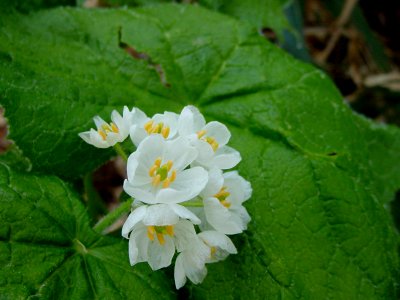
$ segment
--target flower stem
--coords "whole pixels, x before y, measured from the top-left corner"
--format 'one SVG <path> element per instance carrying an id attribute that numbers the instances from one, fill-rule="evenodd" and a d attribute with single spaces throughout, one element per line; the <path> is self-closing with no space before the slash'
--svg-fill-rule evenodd
<path id="1" fill-rule="evenodd" d="M 105 216 L 97 223 L 95 225 L 93 228 L 96 231 L 100 233 L 117 221 L 122 215 L 128 212 L 130 212 L 133 200 L 132 198 L 122 203 L 119 206 L 110 212 Z"/>
<path id="2" fill-rule="evenodd" d="M 181 205 L 187 207 L 202 207 L 204 206 L 202 201 L 200 200 L 198 201 L 191 201 L 183 203 L 178 203 Z"/>
<path id="3" fill-rule="evenodd" d="M 126 162 L 128 158 L 128 157 L 124 150 L 122 148 L 120 144 L 118 143 L 116 143 L 113 147 L 117 154 L 121 156 Z"/>

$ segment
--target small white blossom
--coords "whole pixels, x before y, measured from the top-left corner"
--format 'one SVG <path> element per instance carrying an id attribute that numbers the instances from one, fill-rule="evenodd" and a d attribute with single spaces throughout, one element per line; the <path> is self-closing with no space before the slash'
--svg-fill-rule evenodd
<path id="1" fill-rule="evenodd" d="M 142 222 L 139 222 L 134 225 L 130 233 L 125 233 L 125 237 L 129 238 L 129 256 L 131 266 L 141 262 L 147 262 L 154 271 L 169 266 L 171 263 L 175 250 L 182 251 L 187 244 L 196 237 L 196 234 L 192 223 L 187 220 L 179 220 L 177 224 L 159 226 L 155 225 L 146 225 Z"/>
<path id="2" fill-rule="evenodd" d="M 141 205 L 134 209 L 130 214 L 123 226 L 122 231 L 122 236 L 126 238 L 128 237 L 129 232 L 131 232 L 136 224 L 140 222 L 147 226 L 151 225 L 158 226 L 175 225 L 180 219 L 186 219 L 190 220 L 194 224 L 199 224 L 200 220 L 191 211 L 184 207 L 180 205 L 176 204 L 156 204 L 154 205 Z"/>
<path id="3" fill-rule="evenodd" d="M 197 234 L 197 239 L 193 239 L 188 247 L 183 250 L 178 256 L 175 263 L 174 273 L 175 283 L 177 289 L 181 288 L 186 282 L 186 278 L 189 278 L 195 284 L 201 283 L 207 274 L 207 270 L 205 266 L 206 263 L 211 263 L 223 260 L 230 254 L 236 254 L 237 250 L 231 240 L 225 235 L 216 231 L 205 231 Z"/>
<path id="4" fill-rule="evenodd" d="M 130 129 L 130 136 L 133 143 L 137 146 L 148 136 L 157 134 L 161 136 L 165 139 L 172 139 L 177 136 L 178 126 L 178 114 L 171 112 L 165 112 L 162 114 L 155 114 L 152 118 L 148 118 L 142 111 L 140 117 L 135 119 Z"/>
<path id="5" fill-rule="evenodd" d="M 86 142 L 96 147 L 101 148 L 107 148 L 115 145 L 116 143 L 124 141 L 129 134 L 129 129 L 131 125 L 132 121 L 136 116 L 138 112 L 138 108 L 133 108 L 131 112 L 126 106 L 123 109 L 123 117 L 115 110 L 112 111 L 111 118 L 112 122 L 110 123 L 105 122 L 101 117 L 97 116 L 94 117 L 94 121 L 96 125 L 97 129 L 90 129 L 90 131 L 79 133 L 79 136 Z"/>
<path id="6" fill-rule="evenodd" d="M 208 173 L 201 167 L 186 168 L 196 159 L 198 152 L 194 147 L 190 145 L 187 139 L 180 137 L 171 141 L 167 141 L 159 135 L 151 135 L 141 142 L 137 150 L 129 156 L 127 168 L 128 179 L 124 183 L 124 190 L 130 195 L 140 201 L 148 204 L 165 203 L 179 203 L 193 198 L 197 196 L 205 186 L 208 180 Z"/>
<path id="7" fill-rule="evenodd" d="M 179 117 L 178 126 L 179 135 L 188 137 L 192 144 L 198 149 L 199 153 L 195 163 L 208 168 L 212 168 L 229 169 L 237 165 L 241 159 L 239 152 L 226 145 L 229 141 L 231 134 L 225 125 L 219 122 L 213 121 L 206 124 L 206 122 L 203 116 L 195 106 L 186 106 L 182 111 Z"/>
<path id="8" fill-rule="evenodd" d="M 240 176 L 237 171 L 233 171 L 222 174 L 222 171 L 215 169 L 209 170 L 209 181 L 205 188 L 201 193 L 200 196 L 203 200 L 205 218 L 210 225 L 216 230 L 225 234 L 235 234 L 240 233 L 247 228 L 247 225 L 251 218 L 242 204 L 250 198 L 252 191 L 250 183 Z M 202 222 L 202 229 L 209 229 L 206 222 Z M 201 213 L 199 214 L 200 218 L 204 218 Z"/>

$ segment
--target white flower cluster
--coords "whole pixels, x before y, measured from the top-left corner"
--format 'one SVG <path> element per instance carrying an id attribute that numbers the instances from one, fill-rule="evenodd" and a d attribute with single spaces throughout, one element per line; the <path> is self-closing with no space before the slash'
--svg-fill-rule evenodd
<path id="1" fill-rule="evenodd" d="M 97 147 L 104 148 L 112 146 L 130 136 L 137 150 L 130 155 L 127 162 L 127 178 L 124 183 L 124 191 L 135 199 L 131 212 L 122 229 L 122 235 L 129 240 L 129 256 L 131 265 L 141 262 L 148 262 L 153 271 L 170 265 L 176 251 L 179 253 L 175 262 L 175 284 L 177 289 L 183 286 L 188 278 L 194 283 L 201 283 L 207 273 L 206 264 L 225 259 L 230 254 L 238 253 L 228 235 L 240 233 L 247 228 L 250 217 L 242 204 L 250 198 L 252 191 L 250 183 L 240 176 L 237 171 L 222 172 L 236 166 L 241 159 L 240 154 L 228 145 L 230 133 L 226 126 L 219 122 L 206 122 L 202 114 L 194 106 L 186 106 L 179 115 L 171 112 L 157 114 L 150 118 L 137 108 L 130 110 L 124 106 L 123 116 L 114 110 L 111 117 L 113 122 L 109 124 L 99 117 L 94 118 L 97 128 L 80 134 L 85 141 Z"/>

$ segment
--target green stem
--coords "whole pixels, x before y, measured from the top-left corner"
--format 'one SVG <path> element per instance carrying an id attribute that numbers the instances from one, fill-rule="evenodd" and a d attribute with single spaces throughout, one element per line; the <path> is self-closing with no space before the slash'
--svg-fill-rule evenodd
<path id="1" fill-rule="evenodd" d="M 202 201 L 201 200 L 199 201 L 191 201 L 183 203 L 178 203 L 181 205 L 187 207 L 202 207 L 204 206 Z"/>
<path id="2" fill-rule="evenodd" d="M 132 198 L 122 203 L 119 206 L 110 212 L 105 216 L 94 226 L 94 230 L 100 233 L 117 221 L 123 214 L 130 212 L 133 200 Z"/>
<path id="3" fill-rule="evenodd" d="M 120 155 L 126 162 L 128 159 L 128 157 L 124 150 L 122 148 L 120 144 L 118 143 L 117 142 L 114 146 L 113 145 L 114 149 L 118 155 Z"/>

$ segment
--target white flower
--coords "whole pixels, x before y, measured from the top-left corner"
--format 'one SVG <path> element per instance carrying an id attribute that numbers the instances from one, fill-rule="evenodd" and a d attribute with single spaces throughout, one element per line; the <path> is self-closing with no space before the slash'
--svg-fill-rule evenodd
<path id="1" fill-rule="evenodd" d="M 169 266 L 175 252 L 175 247 L 178 251 L 182 251 L 187 244 L 196 237 L 196 234 L 192 222 L 185 220 L 179 220 L 176 224 L 160 226 L 154 225 L 147 225 L 142 222 L 138 222 L 133 226 L 132 231 L 125 234 L 125 238 L 129 236 L 129 255 L 130 263 L 132 266 L 138 263 L 147 261 L 153 271 L 161 268 Z"/>
<path id="2" fill-rule="evenodd" d="M 94 121 L 98 130 L 93 129 L 93 128 L 85 132 L 79 133 L 79 135 L 83 140 L 92 145 L 99 148 L 107 148 L 115 145 L 116 143 L 124 141 L 129 134 L 129 129 L 131 125 L 132 121 L 136 116 L 139 110 L 137 108 L 133 108 L 131 112 L 125 105 L 123 111 L 123 117 L 115 110 L 113 110 L 111 116 L 112 122 L 110 123 L 105 122 L 101 117 L 97 116 L 94 117 Z"/>
<path id="3" fill-rule="evenodd" d="M 198 150 L 199 154 L 195 162 L 198 164 L 208 168 L 212 168 L 229 169 L 237 165 L 241 159 L 239 152 L 226 145 L 229 141 L 231 134 L 225 125 L 219 122 L 213 121 L 206 124 L 205 120 L 199 110 L 193 106 L 186 106 L 182 111 L 179 117 L 178 124 L 179 136 L 187 136 Z"/>
<path id="4" fill-rule="evenodd" d="M 209 181 L 205 188 L 200 195 L 203 200 L 204 210 L 204 214 L 207 221 L 215 230 L 225 234 L 235 234 L 240 233 L 247 228 L 247 225 L 251 218 L 242 204 L 242 203 L 250 198 L 252 191 L 250 183 L 240 176 L 237 171 L 228 172 L 223 174 L 220 170 L 216 169 L 209 170 Z M 209 228 L 203 221 L 201 226 L 203 230 Z"/>
<path id="5" fill-rule="evenodd" d="M 157 226 L 162 226 L 173 225 L 179 222 L 180 218 L 184 219 L 188 219 L 195 224 L 199 224 L 200 220 L 189 210 L 181 205 L 175 204 L 156 204 L 151 206 L 145 205 L 141 205 L 134 209 L 130 214 L 123 226 L 122 231 L 122 236 L 127 238 L 129 234 L 137 223 L 141 222 L 145 225 L 148 226 L 152 225 Z"/>
<path id="6" fill-rule="evenodd" d="M 178 138 L 171 141 L 167 141 L 159 135 L 151 135 L 141 142 L 137 150 L 129 156 L 127 168 L 128 178 L 124 183 L 124 189 L 128 194 L 142 202 L 150 204 L 163 203 L 179 203 L 193 198 L 197 196 L 205 186 L 208 180 L 208 173 L 201 167 L 196 167 L 185 169 L 196 159 L 198 152 L 185 138 Z"/>
<path id="7" fill-rule="evenodd" d="M 142 111 L 139 117 L 135 119 L 130 129 L 130 136 L 133 143 L 137 146 L 148 136 L 156 134 L 161 136 L 167 139 L 171 139 L 175 137 L 177 133 L 178 123 L 178 114 L 171 112 L 165 112 L 162 114 L 155 114 L 152 118 L 148 118 Z"/>
<path id="8" fill-rule="evenodd" d="M 204 231 L 199 234 L 197 239 L 191 241 L 190 246 L 183 250 L 178 256 L 175 263 L 174 275 L 176 288 L 179 289 L 186 283 L 186 278 L 189 278 L 195 284 L 201 283 L 207 274 L 207 270 L 205 266 L 206 263 L 213 263 L 225 259 L 230 254 L 236 254 L 237 250 L 231 240 L 225 235 L 219 232 L 213 231 Z"/>

